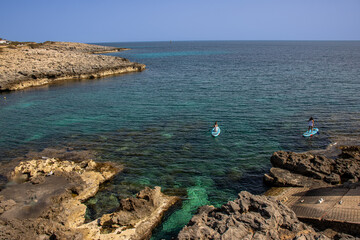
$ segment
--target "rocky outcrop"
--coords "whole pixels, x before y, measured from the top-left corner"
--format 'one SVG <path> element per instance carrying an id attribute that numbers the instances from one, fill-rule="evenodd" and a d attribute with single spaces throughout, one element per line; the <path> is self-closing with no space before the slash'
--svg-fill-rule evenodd
<path id="1" fill-rule="evenodd" d="M 83 227 L 89 230 L 88 239 L 99 239 L 103 240 L 112 239 L 128 239 L 137 240 L 150 238 L 152 230 L 160 223 L 165 212 L 180 199 L 176 197 L 167 196 L 162 193 L 160 187 L 155 187 L 154 189 L 146 188 L 137 194 L 135 198 L 129 198 L 120 200 L 120 205 L 117 211 L 111 214 L 107 214 Z M 111 231 L 111 233 L 105 234 L 100 234 L 105 230 Z"/>
<path id="2" fill-rule="evenodd" d="M 11 172 L 11 181 L 5 189 L 0 192 L 0 230 L 0 239 L 82 239 L 83 233 L 75 230 L 78 225 L 83 223 L 86 207 L 81 202 L 97 192 L 100 184 L 110 179 L 118 172 L 118 168 L 108 163 L 97 163 L 91 160 L 83 161 L 79 163 L 68 161 L 60 161 L 56 159 L 23 161 Z"/>
<path id="3" fill-rule="evenodd" d="M 287 186 L 306 187 L 334 185 L 349 181 L 354 182 L 358 182 L 360 175 L 360 147 L 356 146 L 347 146 L 345 147 L 341 147 L 342 153 L 335 159 L 328 158 L 324 156 L 310 153 L 299 153 L 279 151 L 274 153 L 271 158 L 271 162 L 274 167 L 270 169 L 270 173 L 264 175 L 264 181 L 272 186 Z"/>
<path id="4" fill-rule="evenodd" d="M 180 232 L 178 236 L 178 240 L 193 239 L 276 239 L 329 239 L 325 236 L 317 233 L 310 227 L 299 221 L 293 211 L 280 202 L 270 197 L 253 195 L 244 191 L 239 194 L 237 199 L 229 202 L 220 208 L 216 208 L 211 206 L 205 206 L 200 208 L 198 212 Z"/>
<path id="5" fill-rule="evenodd" d="M 286 186 L 291 187 L 300 187 L 323 186 L 327 186 L 328 184 L 321 180 L 294 173 L 288 170 L 280 168 L 273 168 L 275 167 L 271 168 L 269 174 L 264 174 L 264 181 L 268 184 L 272 186 L 282 187 Z"/>
<path id="6" fill-rule="evenodd" d="M 153 228 L 159 223 L 164 212 L 179 199 L 161 194 L 160 188 L 146 189 L 138 194 L 136 199 L 121 200 L 119 212 L 108 215 L 85 225 L 85 217 L 86 207 L 82 202 L 96 194 L 100 184 L 110 179 L 119 171 L 119 167 L 109 163 L 98 163 L 91 160 L 87 160 L 76 163 L 72 161 L 62 161 L 52 158 L 22 162 L 11 172 L 11 180 L 0 193 L 0 239 L 122 239 L 120 236 L 126 236 L 123 239 L 140 239 L 150 236 Z M 106 230 L 111 230 L 117 234 L 105 234 Z M 129 217 L 126 222 L 121 218 L 125 216 Z M 117 221 L 120 217 L 122 221 Z"/>
<path id="7" fill-rule="evenodd" d="M 91 79 L 124 73 L 141 71 L 145 69 L 145 65 L 131 62 L 126 59 L 118 57 L 92 54 L 94 53 L 120 51 L 125 49 L 78 43 L 50 42 L 46 42 L 41 44 L 30 44 L 19 47 L 9 47 L 0 49 L 0 91 L 17 90 L 33 86 L 37 86 L 46 84 L 61 80 L 78 79 Z"/>

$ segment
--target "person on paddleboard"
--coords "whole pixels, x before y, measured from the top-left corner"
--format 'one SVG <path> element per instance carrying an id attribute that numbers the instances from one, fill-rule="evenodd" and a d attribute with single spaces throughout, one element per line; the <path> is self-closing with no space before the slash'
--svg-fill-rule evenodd
<path id="1" fill-rule="evenodd" d="M 217 122 L 217 120 L 214 125 L 214 131 L 217 132 L 219 128 Z"/>
<path id="2" fill-rule="evenodd" d="M 308 121 L 308 130 L 309 132 L 313 131 L 314 124 L 314 120 L 311 116 L 310 119 Z"/>

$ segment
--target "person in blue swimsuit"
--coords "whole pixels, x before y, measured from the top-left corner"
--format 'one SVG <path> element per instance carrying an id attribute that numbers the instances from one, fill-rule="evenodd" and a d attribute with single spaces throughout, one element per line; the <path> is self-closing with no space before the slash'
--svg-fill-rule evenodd
<path id="1" fill-rule="evenodd" d="M 308 121 L 308 130 L 309 132 L 313 131 L 314 124 L 314 120 L 311 116 L 310 119 Z"/>

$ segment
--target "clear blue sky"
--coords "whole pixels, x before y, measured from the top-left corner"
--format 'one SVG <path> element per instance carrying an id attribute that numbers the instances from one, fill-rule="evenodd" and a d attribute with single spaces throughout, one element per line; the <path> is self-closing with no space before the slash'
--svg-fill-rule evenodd
<path id="1" fill-rule="evenodd" d="M 0 37 L 11 40 L 40 42 L 48 40 L 59 41 L 91 42 L 159 41 L 178 40 L 360 40 L 360 0 L 216 0 L 55 0 L 0 0 Z"/>

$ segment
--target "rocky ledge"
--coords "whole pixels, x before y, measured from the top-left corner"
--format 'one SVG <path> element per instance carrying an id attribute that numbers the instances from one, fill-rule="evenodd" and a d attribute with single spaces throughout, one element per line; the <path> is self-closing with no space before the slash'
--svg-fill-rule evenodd
<path id="1" fill-rule="evenodd" d="M 253 195 L 244 191 L 239 194 L 237 199 L 229 202 L 220 208 L 216 208 L 212 206 L 206 206 L 199 208 L 198 212 L 180 232 L 178 236 L 178 240 L 201 239 L 223 239 L 221 240 L 232 239 L 272 239 L 276 240 L 283 239 L 329 239 L 325 235 L 317 233 L 310 226 L 306 225 L 298 220 L 294 212 L 280 202 L 271 197 Z"/>
<path id="2" fill-rule="evenodd" d="M 326 157 L 322 155 L 316 155 L 310 152 L 304 153 L 299 153 L 279 151 L 274 153 L 271 158 L 272 167 L 269 174 L 264 174 L 264 181 L 271 186 L 286 187 L 323 187 L 347 182 L 354 183 L 359 181 L 360 175 L 360 146 L 340 146 L 341 154 L 334 159 Z"/>
<path id="3" fill-rule="evenodd" d="M 163 195 L 158 187 L 151 189 L 147 188 L 139 193 L 135 198 L 122 199 L 117 212 L 105 215 L 89 223 L 85 223 L 85 217 L 86 207 L 83 202 L 97 193 L 100 184 L 112 178 L 119 171 L 119 167 L 109 163 L 98 163 L 91 160 L 87 160 L 77 163 L 70 161 L 62 161 L 53 158 L 21 162 L 9 175 L 10 180 L 7 185 L 0 193 L 0 239 L 125 239 L 144 239 L 149 237 L 153 228 L 160 222 L 163 215 L 179 198 Z"/>
<path id="4" fill-rule="evenodd" d="M 178 236 L 179 240 L 198 239 L 296 239 L 357 239 L 360 235 L 360 207 L 360 185 L 358 181 L 360 177 L 360 146 L 341 146 L 341 153 L 333 159 L 322 155 L 309 152 L 305 153 L 299 153 L 279 151 L 274 153 L 271 160 L 273 167 L 264 177 L 265 182 L 274 187 L 262 196 L 253 195 L 247 192 L 241 192 L 236 200 L 231 201 L 219 208 L 211 206 L 204 206 L 199 208 L 198 212 L 180 232 Z"/>
<path id="5" fill-rule="evenodd" d="M 269 174 L 264 174 L 264 182 L 273 187 L 265 195 L 271 195 L 275 197 L 293 210 L 299 219 L 310 224 L 320 230 L 325 230 L 329 228 L 334 231 L 353 235 L 359 237 L 360 233 L 360 146 L 342 146 L 338 148 L 339 152 L 337 156 L 328 157 L 323 153 L 305 152 L 307 153 L 299 153 L 279 151 L 274 153 L 271 158 L 272 167 Z"/>
<path id="6" fill-rule="evenodd" d="M 6 47 L 0 48 L 0 91 L 16 90 L 34 86 L 42 85 L 61 80 L 80 79 L 90 79 L 97 78 L 124 73 L 142 71 L 146 68 L 144 64 L 135 63 L 123 58 L 119 57 L 99 55 L 93 53 L 102 53 L 126 50 L 126 49 L 79 43 L 61 42 L 47 42 L 38 44 L 34 43 L 14 46 L 12 45 Z"/>

